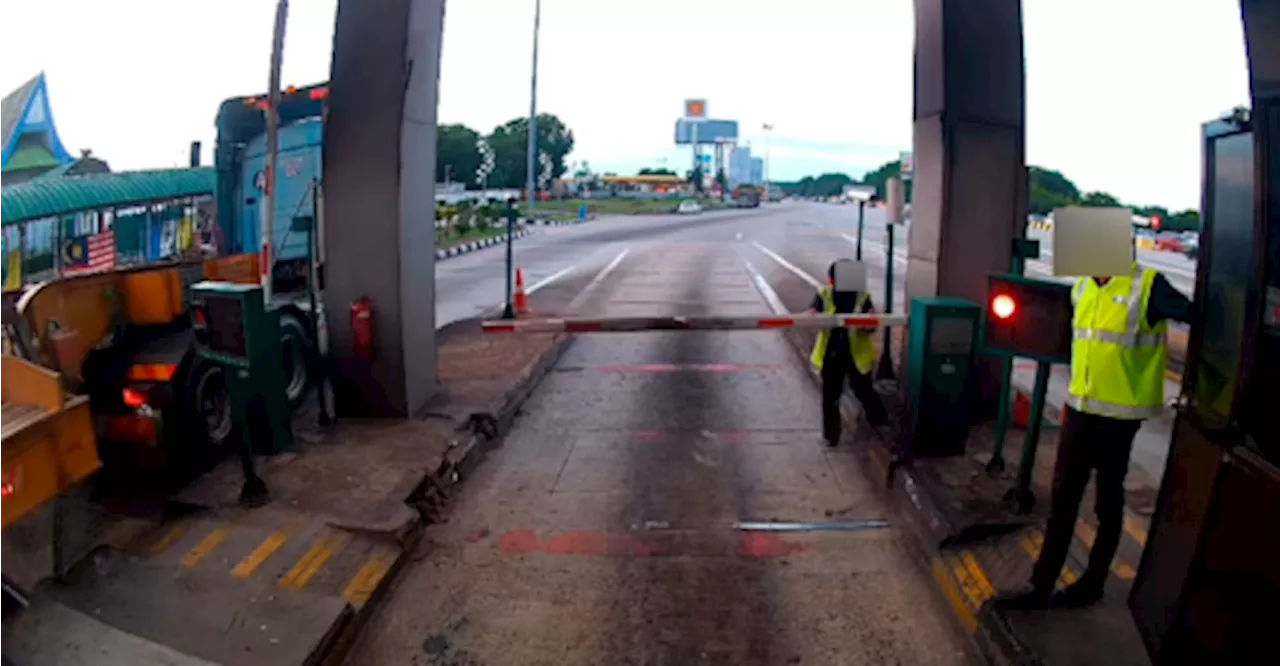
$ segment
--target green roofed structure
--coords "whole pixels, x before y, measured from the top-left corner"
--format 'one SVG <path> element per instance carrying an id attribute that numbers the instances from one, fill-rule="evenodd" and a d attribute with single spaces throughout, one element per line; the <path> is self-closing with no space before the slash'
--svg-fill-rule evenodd
<path id="1" fill-rule="evenodd" d="M 77 175 L 110 171 L 105 162 L 90 156 L 87 150 L 79 159 L 68 153 L 59 138 L 50 107 L 45 76 L 42 72 L 5 96 L 2 101 L 2 118 L 0 142 L 3 148 L 0 170 L 5 186 L 51 175 Z"/>

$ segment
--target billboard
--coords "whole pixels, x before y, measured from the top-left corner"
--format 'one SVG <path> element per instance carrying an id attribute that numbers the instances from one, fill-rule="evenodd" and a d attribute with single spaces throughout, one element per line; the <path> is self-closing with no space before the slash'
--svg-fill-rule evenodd
<path id="1" fill-rule="evenodd" d="M 687 99 L 684 103 L 684 118 L 690 118 L 705 119 L 706 115 L 707 107 L 705 99 Z"/>
<path id="2" fill-rule="evenodd" d="M 685 119 L 681 119 L 676 122 L 675 143 L 679 145 L 688 145 L 693 143 L 694 131 L 693 126 L 697 124 L 696 135 L 697 143 L 701 145 L 709 145 L 726 141 L 736 141 L 738 137 L 738 121 L 722 120 L 706 120 L 699 122 L 691 122 Z"/>

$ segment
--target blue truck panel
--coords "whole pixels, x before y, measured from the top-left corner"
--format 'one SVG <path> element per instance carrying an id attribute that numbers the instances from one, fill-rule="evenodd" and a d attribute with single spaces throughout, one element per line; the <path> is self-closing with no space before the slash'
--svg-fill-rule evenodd
<path id="1" fill-rule="evenodd" d="M 280 128 L 277 182 L 277 194 L 274 205 L 276 218 L 272 253 L 277 261 L 305 259 L 307 251 L 307 233 L 291 231 L 291 222 L 295 216 L 311 216 L 314 205 L 314 190 L 322 175 L 321 147 L 323 135 L 323 124 L 319 118 L 306 118 Z M 226 228 L 234 231 L 230 244 L 233 252 L 254 252 L 260 242 L 265 156 L 265 135 L 260 134 L 252 139 L 245 147 L 237 180 L 235 211 L 235 219 L 226 222 Z"/>

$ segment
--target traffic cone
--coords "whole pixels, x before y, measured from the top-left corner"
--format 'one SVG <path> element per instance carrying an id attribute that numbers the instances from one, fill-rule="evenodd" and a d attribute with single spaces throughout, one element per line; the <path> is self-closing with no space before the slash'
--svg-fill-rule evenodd
<path id="1" fill-rule="evenodd" d="M 529 311 L 528 298 L 525 289 L 525 284 L 523 270 L 517 267 L 515 277 L 515 286 L 513 300 L 514 311 L 518 314 L 527 314 Z"/>

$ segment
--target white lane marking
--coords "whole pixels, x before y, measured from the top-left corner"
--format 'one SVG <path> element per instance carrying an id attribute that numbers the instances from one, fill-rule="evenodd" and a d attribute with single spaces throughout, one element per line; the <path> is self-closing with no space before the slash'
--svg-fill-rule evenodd
<path id="1" fill-rule="evenodd" d="M 576 265 L 571 265 L 547 277 L 531 286 L 526 289 L 526 295 L 531 294 L 546 287 L 575 270 Z"/>
<path id="2" fill-rule="evenodd" d="M 629 252 L 630 248 L 625 248 L 591 280 L 575 298 L 571 301 L 567 307 L 568 312 L 576 312 L 578 307 L 590 294 L 627 255 Z"/>
<path id="3" fill-rule="evenodd" d="M 762 245 L 758 242 L 753 241 L 753 245 L 762 252 L 779 264 L 812 286 L 816 289 L 820 289 L 823 284 L 773 251 Z"/>
<path id="4" fill-rule="evenodd" d="M 787 309 L 775 291 L 768 283 L 761 273 L 748 261 L 744 260 L 745 266 L 758 291 L 759 291 L 775 314 L 787 314 Z"/>

